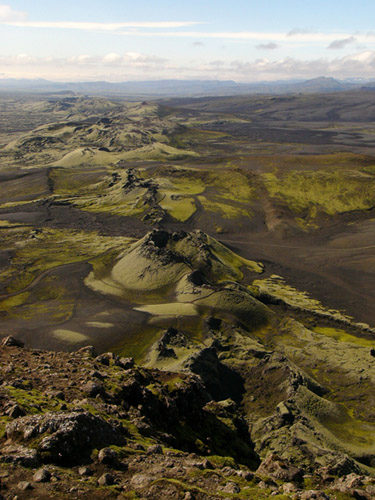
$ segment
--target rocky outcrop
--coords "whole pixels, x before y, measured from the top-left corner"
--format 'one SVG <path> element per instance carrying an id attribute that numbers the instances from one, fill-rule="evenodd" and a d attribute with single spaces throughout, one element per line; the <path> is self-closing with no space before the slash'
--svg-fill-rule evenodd
<path id="1" fill-rule="evenodd" d="M 6 435 L 9 440 L 14 441 L 20 440 L 26 443 L 33 443 L 39 457 L 45 462 L 60 463 L 73 463 L 80 462 L 89 455 L 94 447 L 112 444 L 125 445 L 125 439 L 122 427 L 118 423 L 115 427 L 101 418 L 86 411 L 76 411 L 67 413 L 48 413 L 44 415 L 29 416 L 20 418 L 6 425 Z"/>

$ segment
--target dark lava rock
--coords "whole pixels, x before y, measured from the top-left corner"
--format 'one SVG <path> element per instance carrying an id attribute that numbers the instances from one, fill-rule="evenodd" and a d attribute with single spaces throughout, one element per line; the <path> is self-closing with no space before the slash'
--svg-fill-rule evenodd
<path id="1" fill-rule="evenodd" d="M 290 482 L 297 482 L 302 481 L 304 473 L 302 469 L 296 467 L 281 459 L 275 454 L 269 454 L 266 458 L 257 469 L 258 474 L 270 477 L 273 479 L 285 481 Z"/>
<path id="2" fill-rule="evenodd" d="M 110 486 L 114 484 L 115 480 L 115 479 L 111 474 L 107 473 L 104 473 L 98 480 L 98 484 L 101 486 Z"/>
<path id="3" fill-rule="evenodd" d="M 87 345 L 89 346 L 85 346 L 79 349 L 78 348 L 77 354 L 85 355 L 89 357 L 96 357 L 97 355 L 97 354 L 94 347 L 91 345 Z"/>
<path id="4" fill-rule="evenodd" d="M 170 236 L 168 232 L 163 230 L 153 230 L 149 236 L 148 241 L 153 243 L 156 247 L 161 248 L 165 248 L 169 240 L 169 236 Z"/>
<path id="5" fill-rule="evenodd" d="M 134 364 L 134 359 L 130 357 L 124 358 L 126 357 L 123 357 L 119 359 L 119 364 L 117 365 L 126 370 L 133 368 L 135 363 Z"/>
<path id="6" fill-rule="evenodd" d="M 104 395 L 105 391 L 104 387 L 100 384 L 96 383 L 92 381 L 89 381 L 81 387 L 81 390 L 88 396 L 93 398 L 97 396 L 98 395 Z"/>
<path id="7" fill-rule="evenodd" d="M 84 476 L 91 476 L 93 475 L 93 471 L 88 467 L 80 467 L 78 471 L 79 475 Z"/>
<path id="8" fill-rule="evenodd" d="M 13 418 L 18 418 L 26 415 L 24 409 L 17 404 L 15 404 L 6 410 L 5 414 L 10 417 Z"/>
<path id="9" fill-rule="evenodd" d="M 25 344 L 12 336 L 8 336 L 2 340 L 2 346 L 17 347 L 23 348 Z"/>
<path id="10" fill-rule="evenodd" d="M 20 465 L 23 467 L 29 467 L 34 468 L 40 465 L 36 449 L 30 449 L 20 445 L 8 445 L 2 447 L 1 452 L 0 458 L 0 462 L 5 463 L 10 463 L 16 465 Z"/>
<path id="11" fill-rule="evenodd" d="M 98 461 L 103 464 L 107 465 L 111 465 L 115 464 L 118 460 L 118 453 L 114 450 L 110 448 L 107 447 L 100 450 L 98 456 Z"/>
<path id="12" fill-rule="evenodd" d="M 36 446 L 37 452 L 46 462 L 59 463 L 72 463 L 80 461 L 91 452 L 92 448 L 113 444 L 124 444 L 125 440 L 120 429 L 113 426 L 101 418 L 86 411 L 80 412 L 60 413 L 50 413 L 19 418 L 6 426 L 6 434 L 9 439 L 15 440 L 20 439 L 29 440 L 47 434 Z"/>
<path id="13" fill-rule="evenodd" d="M 24 481 L 20 481 L 17 486 L 19 490 L 24 491 L 30 490 L 34 488 L 33 487 L 30 482 Z"/>
<path id="14" fill-rule="evenodd" d="M 154 444 L 156 445 L 149 446 L 146 453 L 149 455 L 154 454 L 162 454 L 163 452 L 162 446 L 159 444 Z"/>
<path id="15" fill-rule="evenodd" d="M 51 473 L 46 469 L 40 469 L 34 474 L 33 479 L 34 482 L 49 482 L 51 478 Z"/>

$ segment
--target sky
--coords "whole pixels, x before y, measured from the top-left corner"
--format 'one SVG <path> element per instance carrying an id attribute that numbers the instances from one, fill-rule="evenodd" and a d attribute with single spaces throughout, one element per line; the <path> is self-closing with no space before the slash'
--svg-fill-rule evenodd
<path id="1" fill-rule="evenodd" d="M 178 0 L 66 0 L 59 2 L 48 0 L 10 0 L 5 4 L 0 2 L 0 78 L 43 78 L 56 81 L 89 81 L 100 80 L 113 81 L 176 79 L 231 80 L 242 82 L 268 81 L 290 79 L 306 79 L 322 76 L 338 78 L 375 78 L 375 3 L 371 0 L 315 0 L 311 3 L 300 0 Z"/>

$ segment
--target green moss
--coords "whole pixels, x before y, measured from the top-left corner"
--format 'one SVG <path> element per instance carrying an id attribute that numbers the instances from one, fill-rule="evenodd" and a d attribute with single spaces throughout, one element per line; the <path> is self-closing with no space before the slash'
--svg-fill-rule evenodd
<path id="1" fill-rule="evenodd" d="M 319 170 L 317 171 L 292 171 L 279 176 L 274 173 L 267 173 L 263 175 L 265 185 L 270 195 L 281 199 L 293 211 L 298 214 L 315 206 L 320 210 L 330 215 L 356 210 L 367 210 L 375 205 L 375 178 L 354 170 L 335 170 L 325 171 Z M 310 211 L 310 217 L 314 218 L 314 213 Z"/>
<path id="2" fill-rule="evenodd" d="M 7 386 L 6 389 L 9 395 L 9 398 L 15 401 L 25 410 L 27 414 L 36 414 L 54 410 L 55 411 L 59 409 L 62 403 L 62 401 L 56 398 L 50 398 L 45 394 L 35 389 L 25 389 L 15 388 L 11 386 Z"/>
<path id="3" fill-rule="evenodd" d="M 199 201 L 203 207 L 205 211 L 217 213 L 221 216 L 226 219 L 230 219 L 237 218 L 243 216 L 251 218 L 252 214 L 249 208 L 245 208 L 238 204 L 234 203 L 224 203 L 220 201 L 214 201 L 209 199 L 205 196 L 198 196 Z"/>
<path id="4" fill-rule="evenodd" d="M 164 198 L 158 204 L 171 215 L 175 219 L 179 221 L 183 222 L 189 219 L 196 211 L 196 206 L 195 202 L 193 198 L 174 194 L 170 193 L 164 192 Z"/>
<path id="5" fill-rule="evenodd" d="M 30 294 L 29 292 L 25 292 L 19 294 L 0 301 L 0 311 L 4 312 L 8 312 L 14 308 L 16 308 L 24 304 L 28 298 Z"/>
<path id="6" fill-rule="evenodd" d="M 344 330 L 330 327 L 322 327 L 316 326 L 318 327 L 313 327 L 313 331 L 322 335 L 327 336 L 336 340 L 339 342 L 345 342 L 357 345 L 364 347 L 373 348 L 374 346 L 374 341 L 354 336 L 348 333 Z"/>

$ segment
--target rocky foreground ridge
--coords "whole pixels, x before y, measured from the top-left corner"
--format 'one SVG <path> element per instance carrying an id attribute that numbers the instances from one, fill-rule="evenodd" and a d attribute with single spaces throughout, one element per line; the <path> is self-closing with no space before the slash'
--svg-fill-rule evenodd
<path id="1" fill-rule="evenodd" d="M 192 371 L 172 372 L 136 366 L 131 358 L 121 358 L 112 353 L 97 355 L 91 345 L 72 353 L 42 351 L 25 348 L 11 336 L 3 341 L 0 353 L 0 420 L 1 424 L 0 479 L 0 499 L 100 498 L 165 499 L 262 499 L 271 498 L 288 499 L 370 499 L 375 497 L 375 480 L 365 473 L 354 460 L 342 454 L 333 454 L 330 465 L 319 467 L 308 466 L 291 459 L 280 458 L 275 452 L 259 453 L 252 439 L 248 423 L 239 405 L 231 399 L 215 400 L 200 376 Z M 280 405 L 276 427 L 290 427 L 293 418 L 286 406 Z M 271 421 L 264 422 L 264 434 L 271 427 Z"/>

